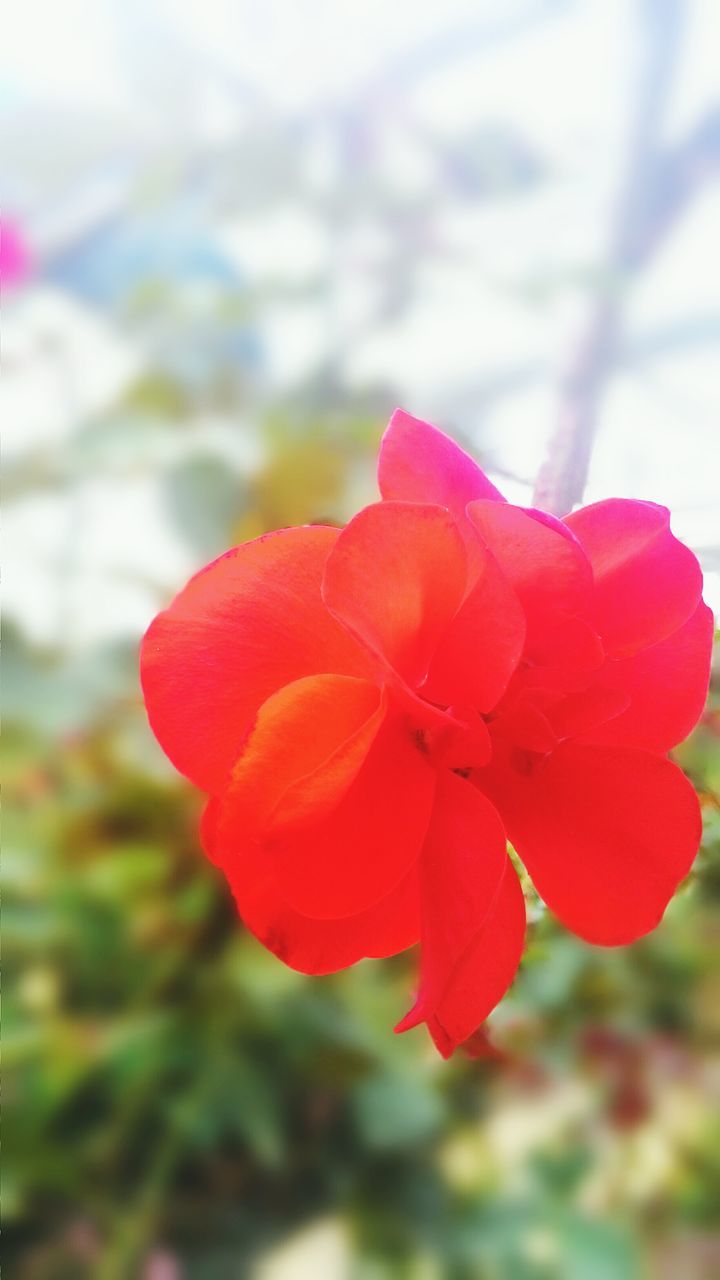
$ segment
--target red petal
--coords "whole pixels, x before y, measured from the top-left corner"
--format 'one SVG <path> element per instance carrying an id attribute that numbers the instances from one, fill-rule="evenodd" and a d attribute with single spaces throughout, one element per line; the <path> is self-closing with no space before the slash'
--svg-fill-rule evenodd
<path id="1" fill-rule="evenodd" d="M 478 547 L 479 577 L 439 642 L 422 693 L 431 701 L 443 704 L 470 701 L 483 713 L 493 708 L 504 692 L 523 652 L 526 628 L 524 612 L 516 595 L 491 553 Z"/>
<path id="2" fill-rule="evenodd" d="M 533 703 L 532 698 L 522 694 L 500 713 L 492 725 L 492 741 L 510 742 L 515 746 L 527 751 L 546 754 L 554 749 L 558 741 L 558 737 L 545 711 Z"/>
<path id="3" fill-rule="evenodd" d="M 461 526 L 466 526 L 465 510 L 467 503 L 479 497 L 504 502 L 502 495 L 488 479 L 474 460 L 449 437 L 431 425 L 398 409 L 393 415 L 381 443 L 378 467 L 378 481 L 382 498 L 435 504 L 448 508 Z"/>
<path id="4" fill-rule="evenodd" d="M 425 1019 L 442 1053 L 448 1052 L 477 1028 L 508 988 L 519 962 L 524 939 L 524 906 L 517 878 L 506 854 L 504 829 L 493 806 L 468 783 L 449 772 L 440 777 L 436 803 L 420 863 L 422 932 L 421 983 L 417 1004 L 396 1029 L 403 1031 Z"/>
<path id="5" fill-rule="evenodd" d="M 456 721 L 435 731 L 426 731 L 424 736 L 431 762 L 435 767 L 453 770 L 463 770 L 476 767 L 484 767 L 490 760 L 492 753 L 492 743 L 487 725 L 477 710 L 469 704 L 450 706 L 449 711 Z"/>
<path id="6" fill-rule="evenodd" d="M 221 797 L 220 841 L 236 847 L 239 837 L 248 840 L 310 821 L 317 822 L 334 808 L 357 776 L 385 717 L 385 696 L 375 684 L 358 678 L 333 675 L 315 675 L 296 680 L 271 696 L 261 707 Z"/>
<path id="7" fill-rule="evenodd" d="M 566 523 L 580 541 L 592 565 L 595 578 L 594 620 L 608 652 L 617 657 L 629 655 L 641 648 L 664 639 L 684 624 L 697 607 L 702 589 L 702 576 L 699 564 L 693 553 L 673 536 L 669 527 L 669 511 L 652 503 L 621 499 L 610 499 L 579 510 L 566 517 Z"/>
<path id="8" fill-rule="evenodd" d="M 319 919 L 349 916 L 365 910 L 388 894 L 402 880 L 419 855 L 432 810 L 436 776 L 401 716 L 385 720 L 360 771 L 335 808 L 322 821 L 271 839 L 267 845 L 275 860 L 278 886 L 285 900 L 303 914 Z M 238 842 L 242 839 L 242 829 L 237 830 Z"/>
<path id="9" fill-rule="evenodd" d="M 571 930 L 591 942 L 604 945 L 625 944 L 654 929 L 679 883 L 688 872 L 698 848 L 701 831 L 699 803 L 691 785 L 673 762 L 638 749 L 565 743 L 528 773 L 520 772 L 497 752 L 490 767 L 474 776 L 497 805 L 513 843 L 545 902 Z"/>
<path id="10" fill-rule="evenodd" d="M 597 631 L 581 617 L 570 615 L 558 615 L 554 618 L 546 616 L 541 627 L 536 623 L 532 630 L 528 651 L 534 663 L 538 683 L 570 688 L 575 686 L 578 672 L 587 676 L 601 667 L 605 657 L 605 652 Z"/>
<path id="11" fill-rule="evenodd" d="M 546 715 L 559 741 L 592 731 L 594 742 L 598 733 L 602 734 L 604 726 L 620 715 L 629 703 L 629 694 L 612 686 L 611 663 L 603 671 L 603 677 L 607 676 L 611 685 L 596 684 L 585 690 L 571 693 L 546 710 Z"/>
<path id="12" fill-rule="evenodd" d="M 419 895 L 416 869 L 412 869 L 404 881 L 385 898 L 366 911 L 342 920 L 320 920 L 307 918 L 288 905 L 278 891 L 274 862 L 258 842 L 243 842 L 241 855 L 228 861 L 224 869 L 241 915 L 246 925 L 263 944 L 290 967 L 304 973 L 323 974 L 343 969 L 363 958 L 394 955 L 417 942 L 419 935 Z M 219 802 L 212 800 L 205 812 L 202 825 L 204 847 L 214 861 L 218 860 L 215 832 Z"/>
<path id="13" fill-rule="evenodd" d="M 594 635 L 582 618 L 588 614 L 592 595 L 592 571 L 580 545 L 557 520 L 509 505 L 477 500 L 468 506 L 468 515 L 519 598 L 527 618 L 527 653 L 531 659 L 544 665 L 597 666 L 602 659 L 602 651 Z"/>
<path id="14" fill-rule="evenodd" d="M 222 788 L 258 707 L 278 688 L 304 675 L 328 671 L 362 676 L 370 673 L 369 659 L 321 604 L 320 585 L 326 559 L 338 536 L 334 529 L 315 527 L 283 530 L 233 549 L 193 578 L 167 609 L 156 617 L 143 640 L 141 662 L 142 683 L 150 723 L 162 747 L 178 769 L 200 787 L 211 792 Z"/>
<path id="15" fill-rule="evenodd" d="M 629 707 L 615 718 L 598 728 L 592 728 L 592 741 L 642 747 L 664 753 L 683 740 L 697 723 L 706 701 L 710 675 L 714 622 L 711 610 L 702 602 L 691 617 L 674 635 L 629 658 L 608 662 L 602 673 L 603 682 L 622 690 L 629 699 Z"/>
<path id="16" fill-rule="evenodd" d="M 439 507 L 409 503 L 391 502 L 373 504 L 359 513 L 342 532 L 326 566 L 322 592 L 327 606 L 349 631 L 415 689 L 424 679 L 435 649 L 464 597 L 467 578 L 467 564 L 463 542 L 449 513 Z"/>
<path id="17" fill-rule="evenodd" d="M 449 987 L 436 1012 L 435 1023 L 449 1040 L 453 1048 L 465 1041 L 505 995 L 515 976 L 524 948 L 526 919 L 524 896 L 516 873 L 508 857 L 497 900 L 480 933 L 460 961 Z M 435 1039 L 433 1024 L 428 1026 Z"/>
<path id="18" fill-rule="evenodd" d="M 586 556 L 576 538 L 569 535 L 561 522 L 538 512 L 522 509 L 507 503 L 501 504 L 478 500 L 469 506 L 468 515 L 516 591 L 526 609 L 563 611 L 567 613 L 582 612 L 589 603 L 592 586 L 592 572 Z"/>

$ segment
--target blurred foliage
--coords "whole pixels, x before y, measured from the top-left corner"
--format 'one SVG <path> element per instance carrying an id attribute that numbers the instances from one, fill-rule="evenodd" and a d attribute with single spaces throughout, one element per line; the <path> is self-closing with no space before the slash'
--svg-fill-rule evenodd
<path id="1" fill-rule="evenodd" d="M 597 950 L 564 933 L 533 898 L 530 944 L 520 977 L 490 1023 L 492 1047 L 479 1035 L 475 1053 L 442 1064 L 421 1030 L 396 1038 L 390 1029 L 408 1006 L 416 957 L 362 963 L 344 974 L 310 981 L 284 968 L 241 928 L 222 880 L 200 854 L 195 834 L 200 801 L 168 768 L 147 731 L 136 682 L 134 647 L 116 644 L 88 654 L 40 653 L 10 629 L 6 639 L 5 968 L 6 1169 L 3 1200 L 7 1257 L 21 1280 L 223 1279 L 251 1275 L 292 1234 L 329 1217 L 342 1223 L 348 1261 L 336 1279 L 627 1280 L 662 1273 L 703 1280 L 716 1272 L 709 1232 L 720 1210 L 720 1129 L 717 1118 L 720 884 L 719 701 L 717 690 L 701 726 L 678 754 L 702 794 L 707 830 L 701 857 L 656 934 L 628 950 Z M 160 468 L 163 502 L 200 560 L 240 537 L 294 521 L 342 520 L 368 481 L 377 427 L 360 412 L 352 425 L 329 412 L 310 425 L 279 413 L 264 428 L 265 450 L 241 479 L 204 445 Z M 144 387 L 143 412 L 160 413 L 155 432 L 122 435 L 125 462 L 159 446 L 163 415 L 178 408 L 163 389 Z M 92 452 L 92 465 L 119 465 L 111 431 Z"/>

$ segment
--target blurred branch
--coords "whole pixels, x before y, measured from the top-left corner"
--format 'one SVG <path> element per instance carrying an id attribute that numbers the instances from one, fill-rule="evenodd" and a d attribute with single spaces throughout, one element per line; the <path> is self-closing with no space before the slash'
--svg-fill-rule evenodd
<path id="1" fill-rule="evenodd" d="M 642 66 L 626 166 L 606 259 L 606 285 L 598 295 L 568 361 L 559 389 L 558 423 L 536 483 L 534 498 L 536 504 L 559 515 L 567 512 L 582 499 L 597 430 L 599 406 L 609 373 L 615 365 L 620 343 L 625 297 L 635 275 L 654 255 L 701 182 L 720 169 L 720 112 L 712 111 L 679 146 L 671 149 L 660 146 L 662 111 L 671 87 L 686 14 L 682 0 L 638 0 L 637 8 L 641 18 Z"/>
<path id="2" fill-rule="evenodd" d="M 683 317 L 633 338 L 619 341 L 615 351 L 614 368 L 639 369 L 682 352 L 710 346 L 715 349 L 720 333 L 720 312 Z M 477 410 L 478 404 L 489 405 L 522 392 L 543 382 L 547 372 L 544 363 L 540 360 L 504 368 L 448 389 L 443 396 L 450 416 L 462 418 L 472 410 Z"/>
<path id="3" fill-rule="evenodd" d="M 573 6 L 573 0 L 520 0 L 512 5 L 488 7 L 489 13 L 479 6 L 463 21 L 452 23 L 440 31 L 435 30 L 413 41 L 411 26 L 399 52 L 390 58 L 375 72 L 363 80 L 339 106 L 341 114 L 352 122 L 357 111 L 362 115 L 368 103 L 380 111 L 384 95 L 406 93 L 448 65 L 455 67 L 460 60 L 480 54 L 490 54 L 507 42 L 526 38 L 547 21 L 561 18 Z"/>

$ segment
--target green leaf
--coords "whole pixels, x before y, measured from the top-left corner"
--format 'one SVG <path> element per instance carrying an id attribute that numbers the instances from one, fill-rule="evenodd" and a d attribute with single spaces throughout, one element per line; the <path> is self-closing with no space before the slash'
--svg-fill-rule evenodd
<path id="1" fill-rule="evenodd" d="M 361 1083 L 354 1092 L 353 1107 L 360 1134 L 369 1147 L 376 1149 L 400 1147 L 422 1142 L 437 1132 L 443 1121 L 445 1110 L 438 1093 L 421 1078 L 404 1076 L 394 1072 L 388 1071 L 373 1075 Z"/>

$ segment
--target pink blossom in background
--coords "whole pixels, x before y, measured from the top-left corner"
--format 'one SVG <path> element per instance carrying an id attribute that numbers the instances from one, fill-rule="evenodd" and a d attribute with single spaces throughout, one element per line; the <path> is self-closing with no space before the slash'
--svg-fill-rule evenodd
<path id="1" fill-rule="evenodd" d="M 19 224 L 11 219 L 3 218 L 0 222 L 0 285 L 4 288 L 17 288 L 22 286 L 32 274 L 34 266 L 33 257 L 24 234 Z"/>

